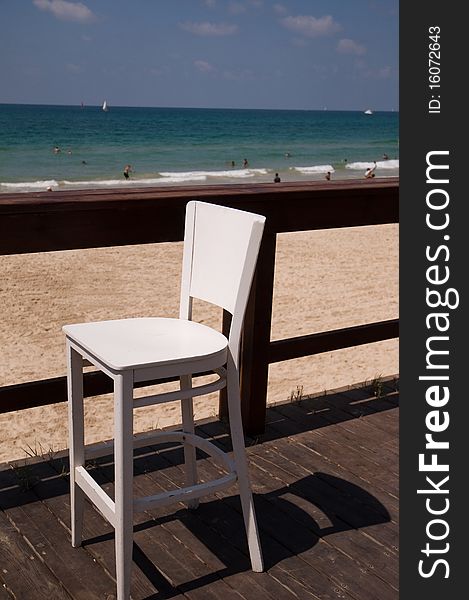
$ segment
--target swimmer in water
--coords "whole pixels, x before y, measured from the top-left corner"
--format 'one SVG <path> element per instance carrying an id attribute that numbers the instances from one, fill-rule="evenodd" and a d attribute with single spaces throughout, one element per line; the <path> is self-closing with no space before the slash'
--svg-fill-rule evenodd
<path id="1" fill-rule="evenodd" d="M 377 167 L 376 161 L 374 161 L 374 166 L 367 169 L 365 173 L 365 178 L 373 178 L 375 177 L 375 173 L 374 172 Z"/>

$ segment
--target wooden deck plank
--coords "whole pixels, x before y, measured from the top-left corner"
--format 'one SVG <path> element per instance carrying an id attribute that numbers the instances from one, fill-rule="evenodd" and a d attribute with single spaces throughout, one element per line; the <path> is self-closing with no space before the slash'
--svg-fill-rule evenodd
<path id="1" fill-rule="evenodd" d="M 8 589 L 12 590 L 14 597 L 24 600 L 34 600 L 38 598 L 47 598 L 51 600 L 70 600 L 71 596 L 64 590 L 60 582 L 52 573 L 26 542 L 22 536 L 10 522 L 5 514 L 0 511 L 0 553 L 1 579 Z"/>
<path id="2" fill-rule="evenodd" d="M 299 597 L 285 583 L 271 577 L 265 573 L 252 573 L 250 569 L 250 562 L 247 556 L 247 547 L 244 538 L 242 520 L 240 524 L 242 541 L 240 545 L 233 545 L 231 536 L 225 539 L 224 543 L 220 544 L 220 531 L 213 525 L 223 520 L 228 522 L 233 515 L 229 507 L 220 507 L 225 513 L 223 518 L 214 518 L 210 511 L 213 506 L 213 499 L 207 498 L 202 500 L 201 508 L 196 511 L 180 510 L 178 516 L 192 534 L 198 536 L 217 558 L 228 566 L 228 572 L 223 578 L 231 585 L 235 584 L 237 590 L 248 600 L 255 591 L 255 598 L 267 597 L 274 599 L 291 599 Z M 177 465 L 183 457 L 179 450 L 174 450 L 175 456 L 172 461 L 168 461 L 157 455 L 147 458 L 150 462 L 143 466 L 147 473 L 153 488 L 158 487 L 164 489 L 169 485 L 182 485 L 184 481 L 184 473 Z M 161 486 L 161 477 L 159 472 L 155 472 L 155 458 L 159 466 L 164 465 L 173 465 L 170 469 L 164 469 L 165 486 Z M 302 593 L 305 598 L 314 596 L 302 588 Z M 206 519 L 204 509 L 205 505 L 210 506 Z M 203 560 L 208 561 L 208 557 L 204 553 Z M 240 515 L 236 513 L 236 518 L 240 521 Z M 242 591 L 247 587 L 247 594 Z M 221 502 L 216 502 L 217 507 Z M 188 540 L 186 535 L 183 540 Z"/>
<path id="3" fill-rule="evenodd" d="M 257 444 L 249 449 L 251 461 L 255 463 L 257 455 L 271 462 L 273 471 L 275 466 L 280 467 L 301 481 L 301 492 L 313 502 L 336 515 L 351 527 L 358 529 L 373 518 L 378 525 L 366 528 L 365 534 L 384 548 L 385 555 L 396 553 L 398 548 L 398 533 L 396 523 L 382 523 L 383 517 L 397 517 L 397 507 L 393 506 L 394 499 L 387 494 L 373 488 L 367 482 L 326 460 L 322 456 L 312 453 L 297 445 L 293 441 L 281 439 L 273 442 Z M 223 425 L 216 423 L 203 427 L 209 434 L 224 440 L 228 439 Z M 364 489 L 366 493 L 357 498 L 350 499 L 349 483 Z M 262 493 L 257 477 L 253 476 L 253 489 Z M 308 482 L 308 477 L 314 476 L 314 481 Z M 386 504 L 384 508 L 379 500 Z"/>
<path id="4" fill-rule="evenodd" d="M 268 441 L 257 443 L 249 449 L 251 453 L 263 452 L 263 448 L 268 448 L 277 452 L 281 458 L 288 463 L 287 467 L 298 473 L 298 478 L 305 474 L 328 473 L 368 490 L 376 499 L 382 501 L 391 515 L 397 515 L 398 505 L 396 498 L 373 485 L 368 481 L 333 462 L 319 452 L 315 452 L 298 442 L 294 432 L 298 430 L 298 426 L 292 421 L 270 408 L 269 415 L 269 421 L 265 436 Z M 204 427 L 207 435 L 214 436 L 222 444 L 229 444 L 229 438 L 223 425 L 216 422 Z M 361 507 L 361 511 L 375 511 L 380 508 L 374 500 L 369 504 L 366 496 L 359 500 L 366 505 Z M 348 495 L 347 490 L 336 490 L 336 493 Z M 358 506 L 355 510 L 360 510 Z"/>
<path id="5" fill-rule="evenodd" d="M 242 597 L 247 600 L 250 596 L 245 594 L 255 594 L 255 597 L 265 600 L 271 600 L 276 597 L 269 594 L 259 585 L 255 575 L 245 571 L 250 568 L 249 562 L 242 555 L 234 556 L 239 566 L 241 556 L 241 571 L 237 570 L 233 561 L 233 552 L 229 553 L 229 559 L 226 563 L 220 558 L 218 551 L 220 546 L 219 539 L 214 534 L 203 527 L 203 543 L 198 539 L 191 528 L 184 524 L 183 518 L 186 523 L 193 523 L 199 519 L 193 518 L 193 512 L 185 509 L 181 504 L 171 507 L 166 507 L 166 511 L 174 513 L 179 507 L 178 518 L 165 521 L 162 527 L 169 534 L 173 536 L 173 545 L 177 540 L 176 555 L 186 566 L 192 564 L 198 567 L 192 575 L 201 579 L 205 577 L 218 578 L 229 586 L 228 595 L 226 589 L 218 584 L 212 585 L 212 589 L 217 587 L 221 597 L 231 597 L 232 590 L 236 590 L 237 597 Z M 155 471 L 155 467 L 163 467 L 167 464 L 158 455 L 154 455 L 140 461 L 139 468 L 145 472 L 145 478 L 137 477 L 138 491 L 143 494 L 157 493 L 165 490 L 168 486 L 163 486 L 159 474 Z M 161 510 L 153 509 L 150 513 L 152 517 L 157 519 L 161 517 Z M 212 552 L 211 548 L 217 548 L 217 554 Z M 207 538 L 210 538 L 212 543 L 207 543 Z M 189 595 L 185 589 L 183 585 L 185 595 Z M 200 570 L 203 564 L 205 569 Z M 183 547 L 181 553 L 180 543 Z M 168 476 L 164 480 L 168 482 Z M 196 585 L 197 581 L 191 584 Z"/>
<path id="6" fill-rule="evenodd" d="M 358 454 L 374 470 L 374 466 L 380 468 L 384 468 L 396 477 L 398 473 L 398 455 L 394 447 L 382 441 L 381 448 L 377 443 L 383 432 L 376 432 L 373 428 L 364 425 L 364 421 L 354 420 L 353 425 L 348 422 L 336 421 L 337 413 L 329 417 L 323 413 L 318 414 L 290 404 L 276 407 L 276 410 L 301 426 L 314 430 L 314 436 L 339 446 L 335 449 L 341 451 L 346 448 L 349 453 Z"/>
<path id="7" fill-rule="evenodd" d="M 375 466 L 358 451 L 344 451 L 340 444 L 325 437 L 320 437 L 315 431 L 294 433 L 295 423 L 275 409 L 270 413 L 268 427 L 273 428 L 273 437 L 279 433 L 294 440 L 295 445 L 300 446 L 304 449 L 309 449 L 312 453 L 322 456 L 325 460 L 338 466 L 369 484 L 372 480 L 375 489 L 379 489 L 394 498 L 393 502 L 397 507 L 398 486 L 395 474 L 388 474 L 382 469 Z M 278 418 L 274 417 L 277 412 Z"/>
<path id="8" fill-rule="evenodd" d="M 80 548 L 72 549 L 74 553 L 86 553 L 99 565 L 103 573 L 115 580 L 115 561 L 114 534 L 112 526 L 86 501 L 85 508 L 83 535 L 84 545 Z M 35 486 L 34 491 L 47 507 L 63 525 L 63 536 L 70 544 L 70 513 L 68 477 L 64 478 L 59 475 L 61 468 L 54 469 L 51 465 L 44 464 L 42 468 L 48 470 L 48 478 Z M 155 589 L 139 569 L 132 569 L 132 589 L 137 599 L 149 597 L 155 593 Z"/>
<path id="9" fill-rule="evenodd" d="M 58 580 L 62 582 L 65 588 L 71 597 L 78 600 L 99 600 L 115 598 L 115 585 L 112 579 L 107 576 L 103 577 L 103 571 L 85 550 L 72 548 L 69 537 L 65 535 L 65 530 L 56 519 L 52 518 L 45 504 L 37 499 L 35 501 L 29 502 L 20 507 L 10 508 L 6 514 L 15 527 L 21 532 L 38 557 L 43 561 Z M 82 576 L 86 572 L 86 579 Z"/>
<path id="10" fill-rule="evenodd" d="M 0 600 L 12 600 L 15 598 L 9 593 L 8 593 L 6 584 L 2 581 L 1 573 L 0 575 Z"/>
<path id="11" fill-rule="evenodd" d="M 215 561 L 215 568 L 210 568 L 207 559 L 208 554 L 206 549 L 201 545 L 190 535 L 183 535 L 179 523 L 172 517 L 181 505 L 155 508 L 136 515 L 133 522 L 147 523 L 152 520 L 152 527 L 135 533 L 134 538 L 149 561 L 157 565 L 172 586 L 182 592 L 189 598 L 196 600 L 224 598 L 238 600 L 243 597 L 223 580 L 224 565 L 219 561 Z M 155 470 L 154 458 L 151 465 L 144 455 L 135 461 L 134 493 L 140 496 L 151 495 L 165 490 L 158 480 L 152 481 L 144 473 L 150 469 Z M 110 479 L 113 475 L 108 467 L 100 466 L 104 476 Z M 205 555 L 203 559 L 200 555 L 203 551 Z M 160 461 L 160 467 L 166 463 Z"/>
<path id="12" fill-rule="evenodd" d="M 337 600 L 395 600 L 398 596 L 398 506 L 395 491 L 398 461 L 396 396 L 372 398 L 369 389 L 360 389 L 328 397 L 306 400 L 299 404 L 268 409 L 267 433 L 248 449 L 251 474 L 267 572 L 258 575 L 251 570 L 237 487 L 203 498 L 197 511 L 188 511 L 181 503 L 135 515 L 132 596 L 134 600 Z M 115 598 L 114 530 L 92 506 L 85 508 L 85 547 L 72 549 L 70 543 L 69 495 L 66 460 L 47 460 L 42 463 L 0 473 L 0 561 L 7 560 L 4 574 L 0 568 L 0 600 L 35 600 L 39 597 L 88 600 Z M 136 451 L 134 488 L 137 495 L 153 494 L 184 484 L 183 450 L 168 447 L 144 448 Z M 90 473 L 107 489 L 112 490 L 113 468 L 112 457 L 103 457 L 90 466 Z M 231 447 L 226 425 L 216 421 L 197 428 L 204 437 L 211 437 L 225 451 Z M 205 481 L 221 474 L 211 459 L 198 458 L 200 480 Z M 390 466 L 387 475 L 382 473 L 385 462 Z M 31 489 L 21 492 L 20 485 Z"/>
<path id="13" fill-rule="evenodd" d="M 325 428 L 332 424 L 338 426 L 347 444 L 356 449 L 357 445 L 365 451 L 379 464 L 384 460 L 389 460 L 389 453 L 398 459 L 398 437 L 385 437 L 380 426 L 382 418 L 382 412 L 376 413 L 371 413 L 367 419 L 358 419 L 342 408 L 343 397 L 338 394 L 334 394 L 302 400 L 301 404 L 293 403 L 289 406 L 296 410 L 290 414 L 293 420 L 309 430 Z M 277 406 L 277 411 L 284 406 Z M 386 454 L 381 450 L 386 449 Z M 360 435 L 356 436 L 359 430 Z"/>
<path id="14" fill-rule="evenodd" d="M 345 593 L 344 597 L 349 598 L 345 589 L 333 585 L 330 578 L 321 571 L 317 569 L 316 565 L 303 560 L 303 545 L 310 546 L 318 541 L 310 535 L 303 539 L 304 528 L 298 528 L 298 535 L 299 545 L 292 548 L 290 544 L 291 538 L 285 531 L 285 536 L 280 536 L 276 528 L 285 526 L 283 518 L 274 526 L 269 519 L 269 528 L 263 526 L 266 519 L 266 512 L 269 513 L 271 509 L 268 504 L 264 505 L 265 500 L 259 495 L 256 500 L 260 528 L 266 530 L 261 533 L 263 549 L 272 547 L 273 542 L 276 542 L 277 552 L 271 559 L 274 565 L 282 558 L 282 567 L 295 577 L 298 583 L 310 588 L 323 600 L 337 598 L 336 588 Z M 228 515 L 230 520 L 236 519 L 238 523 L 238 534 L 241 538 L 238 542 L 247 554 L 247 545 L 241 513 L 239 499 L 236 488 L 216 493 L 217 497 L 223 499 L 222 505 L 228 504 L 234 510 Z M 207 460 L 202 460 L 198 466 L 198 471 L 202 481 L 207 481 L 220 475 L 219 471 Z M 171 471 L 175 484 L 181 484 L 182 469 L 179 474 Z M 174 460 L 174 464 L 179 464 L 180 460 L 175 459 L 176 455 L 174 452 L 164 454 L 170 460 Z M 205 501 L 209 503 L 211 507 L 218 502 L 209 498 Z M 287 525 L 296 528 L 290 520 Z M 301 553 L 301 557 L 296 555 Z"/>
<path id="15" fill-rule="evenodd" d="M 295 436 L 300 443 L 326 456 L 333 461 L 356 474 L 360 473 L 363 479 L 372 480 L 384 490 L 398 498 L 397 471 L 392 463 L 383 456 L 378 460 L 370 457 L 368 453 L 364 452 L 361 442 L 357 440 L 355 448 L 352 443 L 346 444 L 348 437 L 350 441 L 352 436 L 341 430 L 338 425 L 331 425 L 326 434 L 324 430 L 318 429 L 311 432 L 302 432 Z M 277 411 L 286 416 L 291 420 L 308 420 L 308 415 L 302 410 L 299 416 L 297 407 L 287 404 L 276 408 Z"/>
<path id="16" fill-rule="evenodd" d="M 357 598 L 391 597 L 388 583 L 376 579 L 373 573 L 365 568 L 360 568 L 354 562 L 355 571 L 350 565 L 350 556 L 344 554 L 339 554 L 325 542 L 317 536 L 312 527 L 306 528 L 292 517 L 292 504 L 288 505 L 284 498 L 285 486 L 278 490 L 278 482 L 283 483 L 269 472 L 261 470 L 256 463 L 250 462 L 253 467 L 253 478 L 256 484 L 263 483 L 263 488 L 256 498 L 258 508 L 261 503 L 261 508 L 259 520 L 262 528 L 267 530 L 270 534 L 296 554 L 301 554 L 301 558 L 335 582 L 341 589 L 350 590 Z M 333 562 L 334 568 L 330 568 Z"/>
<path id="17" fill-rule="evenodd" d="M 331 487 L 321 482 L 320 478 L 306 482 L 298 482 L 296 477 L 289 472 L 277 466 L 278 455 L 271 453 L 273 461 L 266 460 L 258 454 L 251 457 L 251 465 L 254 461 L 258 467 L 265 469 L 266 476 L 279 477 L 284 485 L 285 489 L 281 496 L 268 498 L 290 517 L 341 552 L 352 558 L 363 569 L 367 571 L 371 570 L 397 590 L 397 578 L 398 572 L 396 564 L 390 560 L 390 550 L 380 545 L 372 538 L 364 534 L 368 527 L 373 527 L 373 521 L 361 522 L 361 529 L 355 529 L 346 521 L 353 520 L 348 517 L 346 508 L 347 504 L 340 500 L 336 501 L 336 505 L 341 505 L 334 515 L 331 511 L 331 496 L 335 493 L 324 493 L 324 488 Z M 296 510 L 288 510 L 290 504 Z M 260 479 L 257 475 L 256 482 Z"/>
<path id="18" fill-rule="evenodd" d="M 382 417 L 376 422 L 376 426 L 385 433 L 393 437 L 398 436 L 398 427 L 396 427 L 396 422 L 389 410 L 398 406 L 399 400 L 399 395 L 397 391 L 387 393 L 382 397 L 376 398 L 369 388 L 360 388 L 358 387 L 339 394 L 334 399 L 334 403 L 348 412 L 353 417 L 357 418 L 370 415 L 379 412 Z"/>
<path id="19" fill-rule="evenodd" d="M 300 598 L 334 598 L 346 596 L 331 595 L 330 585 L 325 586 L 320 595 L 314 594 L 311 587 L 309 595 L 307 594 L 308 586 L 303 585 L 300 581 L 285 570 L 286 565 L 293 563 L 289 570 L 293 573 L 307 571 L 306 565 L 272 538 L 268 538 L 263 546 L 265 556 L 267 551 L 266 562 L 273 564 L 275 578 L 269 581 L 261 574 L 249 573 L 266 590 L 276 587 L 276 593 L 274 597 L 283 600 L 290 599 L 292 594 Z M 205 522 L 214 528 L 220 534 L 222 530 L 228 544 L 233 545 L 247 557 L 248 552 L 243 520 L 240 511 L 240 507 L 235 508 L 219 500 L 229 498 L 230 491 L 216 493 L 216 500 L 211 497 L 201 499 L 201 505 L 194 515 L 194 519 L 206 515 Z M 180 466 L 182 462 L 182 451 L 179 449 L 162 452 L 162 458 L 169 464 L 173 465 L 173 469 L 165 469 L 164 475 L 169 484 L 180 486 L 184 484 L 184 473 Z M 208 461 L 199 461 L 199 475 L 202 482 L 214 477 L 213 467 L 208 466 Z M 283 558 L 287 561 L 281 568 L 275 563 L 279 562 L 279 557 Z M 218 529 L 223 526 L 229 526 L 229 531 Z M 158 473 L 151 473 L 151 477 L 158 477 Z M 248 558 L 246 569 L 250 569 L 250 564 Z M 321 585 L 316 582 L 319 589 Z M 276 584 L 280 583 L 281 587 Z"/>

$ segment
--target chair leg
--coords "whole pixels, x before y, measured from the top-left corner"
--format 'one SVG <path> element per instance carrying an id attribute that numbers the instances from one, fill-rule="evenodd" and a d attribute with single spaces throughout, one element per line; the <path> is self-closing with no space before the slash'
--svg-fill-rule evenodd
<path id="1" fill-rule="evenodd" d="M 83 363 L 82 356 L 67 343 L 67 381 L 68 403 L 69 437 L 70 488 L 71 524 L 71 531 L 72 547 L 79 547 L 82 542 L 82 535 L 84 504 L 84 492 L 77 484 L 75 478 L 75 468 L 85 465 L 84 446 L 84 418 L 83 395 Z"/>
<path id="2" fill-rule="evenodd" d="M 239 490 L 251 561 L 253 572 L 263 572 L 263 561 L 258 528 L 249 477 L 241 415 L 241 406 L 239 382 L 239 374 L 231 356 L 229 356 L 227 367 L 227 391 L 230 428 L 235 466 L 237 473 Z"/>
<path id="3" fill-rule="evenodd" d="M 114 425 L 115 453 L 114 457 L 115 465 L 115 541 L 117 588 L 117 600 L 129 600 L 130 596 L 133 538 L 133 373 L 130 371 L 116 376 L 114 380 Z"/>
<path id="4" fill-rule="evenodd" d="M 186 485 L 191 486 L 197 484 L 197 475 L 196 450 L 194 446 L 186 443 L 184 443 L 184 453 L 186 480 Z M 195 430 L 194 425 L 193 403 L 193 399 L 192 398 L 181 401 L 183 431 L 189 433 L 193 434 Z M 180 389 L 190 389 L 192 386 L 192 379 L 191 375 L 184 375 L 180 377 Z M 188 509 L 196 509 L 199 504 L 199 499 L 191 499 L 186 504 Z"/>

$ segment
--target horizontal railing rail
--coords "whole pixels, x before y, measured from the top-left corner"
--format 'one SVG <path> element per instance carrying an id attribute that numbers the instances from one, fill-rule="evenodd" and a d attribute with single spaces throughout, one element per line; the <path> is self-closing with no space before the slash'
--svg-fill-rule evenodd
<path id="1" fill-rule="evenodd" d="M 398 337 L 398 323 L 396 319 L 282 340 L 271 341 L 271 327 L 276 241 L 277 233 L 384 224 L 398 222 L 398 179 L 377 179 L 360 181 L 354 180 L 314 183 L 296 183 L 127 189 L 111 190 L 88 190 L 0 195 L 0 251 L 2 255 L 177 241 L 183 240 L 185 208 L 188 201 L 196 199 L 259 213 L 267 218 L 256 274 L 246 315 L 240 361 L 243 417 L 248 434 L 258 434 L 264 429 L 269 364 L 347 347 Z M 0 412 L 4 412 L 66 401 L 65 376 L 51 379 L 0 387 Z M 111 391 L 110 383 L 101 373 L 85 373 L 85 396 L 92 396 Z M 220 413 L 225 414 L 226 406 L 222 395 Z M 230 321 L 225 314 L 222 327 L 226 330 Z"/>

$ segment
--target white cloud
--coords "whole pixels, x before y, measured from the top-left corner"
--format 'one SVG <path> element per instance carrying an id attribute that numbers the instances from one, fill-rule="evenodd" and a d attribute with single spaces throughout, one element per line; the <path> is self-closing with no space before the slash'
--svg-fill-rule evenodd
<path id="1" fill-rule="evenodd" d="M 287 9 L 283 4 L 277 3 L 273 5 L 273 9 L 276 14 L 280 15 L 284 15 L 287 13 Z"/>
<path id="2" fill-rule="evenodd" d="M 235 15 L 241 14 L 245 12 L 246 12 L 246 7 L 243 3 L 235 1 L 233 1 L 229 3 L 228 8 L 229 13 Z"/>
<path id="3" fill-rule="evenodd" d="M 341 29 L 341 26 L 334 20 L 332 16 L 327 15 L 317 18 L 313 16 L 307 15 L 305 16 L 289 16 L 281 19 L 281 23 L 287 28 L 297 33 L 311 38 L 333 34 Z"/>
<path id="4" fill-rule="evenodd" d="M 34 5 L 41 10 L 51 12 L 56 18 L 69 21 L 82 22 L 82 23 L 91 21 L 95 19 L 95 15 L 93 13 L 87 6 L 80 2 L 72 2 L 65 0 L 33 0 Z"/>
<path id="5" fill-rule="evenodd" d="M 358 43 L 351 39 L 344 38 L 344 39 L 339 40 L 337 47 L 337 52 L 344 54 L 348 54 L 358 56 L 363 56 L 367 51 L 366 47 Z"/>
<path id="6" fill-rule="evenodd" d="M 203 60 L 195 60 L 193 64 L 196 68 L 198 70 L 203 73 L 208 73 L 212 72 L 216 70 L 214 66 L 208 62 Z"/>
<path id="7" fill-rule="evenodd" d="M 224 23 L 196 22 L 184 22 L 179 24 L 180 28 L 195 35 L 204 36 L 225 36 L 235 34 L 238 29 L 237 25 Z"/>

